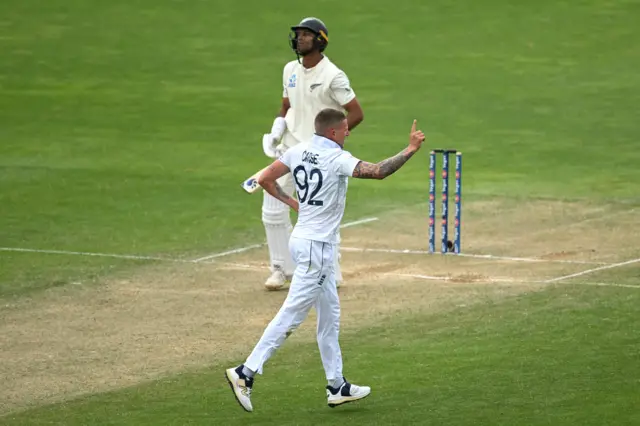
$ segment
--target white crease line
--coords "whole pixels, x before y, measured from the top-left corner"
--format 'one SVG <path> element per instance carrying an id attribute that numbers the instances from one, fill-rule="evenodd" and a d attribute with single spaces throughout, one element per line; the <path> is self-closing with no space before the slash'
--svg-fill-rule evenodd
<path id="1" fill-rule="evenodd" d="M 640 285 L 625 284 L 615 283 L 603 283 L 581 282 L 571 282 L 569 283 L 564 284 L 567 285 L 585 285 L 594 286 L 613 287 L 634 288 L 640 290 Z"/>
<path id="2" fill-rule="evenodd" d="M 243 252 L 248 251 L 255 248 L 259 248 L 265 245 L 265 243 L 259 243 L 261 244 L 256 244 L 248 246 L 217 253 L 196 259 L 191 262 L 196 263 L 212 259 L 226 256 Z"/>
<path id="3" fill-rule="evenodd" d="M 619 263 L 611 264 L 604 266 L 568 275 L 550 279 L 544 282 L 551 283 L 556 282 L 567 279 L 581 276 L 589 274 L 598 271 L 610 269 L 627 265 L 635 263 L 640 262 L 640 258 L 635 259 Z"/>
<path id="4" fill-rule="evenodd" d="M 102 253 L 90 252 L 82 252 L 58 250 L 46 250 L 22 248 L 0 247 L 0 251 L 17 252 L 36 253 L 53 254 L 86 256 L 119 258 L 123 259 L 140 260 L 166 261 L 180 263 L 193 263 L 193 261 L 189 260 L 149 256 L 132 255 L 118 254 Z"/>
<path id="5" fill-rule="evenodd" d="M 552 284 L 552 282 L 548 280 L 544 281 L 534 281 L 520 280 L 508 278 L 487 277 L 483 279 L 465 281 L 460 278 L 458 278 L 447 276 L 432 276 L 416 274 L 384 274 L 389 276 L 404 277 L 436 281 L 442 281 L 446 282 L 455 280 L 463 284 L 484 283 L 488 282 L 493 283 L 507 283 L 530 284 Z M 640 285 L 636 285 L 615 283 L 610 283 L 574 282 L 570 282 L 562 285 L 581 285 L 590 286 L 613 287 L 631 288 L 640 290 Z"/>
<path id="6" fill-rule="evenodd" d="M 480 254 L 473 254 L 460 253 L 458 256 L 474 258 L 483 258 L 497 260 L 507 260 L 525 262 L 534 262 L 559 263 L 574 264 L 597 265 L 608 265 L 608 263 L 604 262 L 587 261 L 571 260 L 553 259 L 535 258 L 515 257 L 503 256 L 499 256 L 487 254 L 484 255 Z"/>
<path id="7" fill-rule="evenodd" d="M 263 271 L 269 268 L 267 267 L 269 266 L 247 264 L 233 263 L 225 263 L 220 265 L 221 269 L 236 270 L 258 270 Z"/>
<path id="8" fill-rule="evenodd" d="M 256 248 L 264 247 L 267 243 L 260 243 L 227 251 L 206 256 L 193 260 L 193 262 L 200 262 L 216 258 L 244 252 Z M 366 218 L 343 224 L 340 227 L 341 229 L 359 225 L 379 220 L 376 216 L 372 218 Z"/>
<path id="9" fill-rule="evenodd" d="M 451 253 L 446 256 L 456 256 L 472 258 L 496 260 L 505 260 L 525 262 L 558 263 L 597 265 L 610 265 L 609 263 L 601 262 L 583 261 L 571 260 L 551 259 L 531 258 L 517 257 L 501 256 L 486 254 L 473 254 L 465 253 L 455 254 Z M 437 252 L 431 253 L 425 250 L 397 249 L 364 248 L 345 247 L 341 247 L 341 251 L 354 252 L 360 252 L 364 253 L 368 252 L 385 253 L 408 254 L 434 254 L 441 255 L 441 252 Z"/>
<path id="10" fill-rule="evenodd" d="M 367 218 L 346 223 L 341 225 L 340 228 L 342 229 L 362 224 L 369 223 L 375 221 L 379 220 L 378 219 L 377 217 L 373 217 L 371 218 Z"/>
<path id="11" fill-rule="evenodd" d="M 183 290 L 163 288 L 149 287 L 151 288 L 143 287 L 128 287 L 122 290 L 132 293 L 145 293 L 162 294 L 166 294 L 182 296 L 205 296 L 220 297 L 219 293 L 214 290 L 198 289 L 191 289 Z"/>
<path id="12" fill-rule="evenodd" d="M 199 263 L 208 260 L 244 252 L 256 248 L 260 248 L 267 243 L 261 243 L 222 252 L 199 258 L 194 260 L 152 256 L 134 255 L 106 253 L 57 250 L 38 249 L 11 247 L 0 247 L 0 251 L 13 252 L 52 254 L 67 255 L 116 258 L 120 259 L 139 260 L 161 261 L 179 263 Z M 366 218 L 355 221 L 346 223 L 340 227 L 343 228 L 354 226 L 378 220 L 378 218 Z"/>
<path id="13" fill-rule="evenodd" d="M 384 274 L 390 276 L 405 277 L 437 281 L 457 281 L 461 283 L 479 283 L 483 282 L 500 283 L 541 283 L 538 281 L 527 281 L 519 280 L 511 278 L 491 277 L 478 277 L 478 279 L 473 279 L 465 280 L 464 276 L 459 277 L 447 276 L 433 276 L 418 274 Z"/>

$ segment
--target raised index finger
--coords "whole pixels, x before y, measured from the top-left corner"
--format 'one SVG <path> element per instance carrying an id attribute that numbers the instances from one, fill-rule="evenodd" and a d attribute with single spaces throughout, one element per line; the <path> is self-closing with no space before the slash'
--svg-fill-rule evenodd
<path id="1" fill-rule="evenodd" d="M 414 119 L 411 130 L 411 133 L 414 133 L 416 131 L 416 127 L 417 121 L 418 120 Z"/>

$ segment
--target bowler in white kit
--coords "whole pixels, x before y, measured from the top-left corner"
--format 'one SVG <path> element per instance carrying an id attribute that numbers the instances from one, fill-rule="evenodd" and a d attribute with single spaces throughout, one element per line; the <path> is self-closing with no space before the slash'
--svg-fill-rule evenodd
<path id="1" fill-rule="evenodd" d="M 348 178 L 383 179 L 401 168 L 419 149 L 425 138 L 414 120 L 409 137 L 409 145 L 395 156 L 374 164 L 359 160 L 343 149 L 349 130 L 347 119 L 342 110 L 324 109 L 315 117 L 315 133 L 307 143 L 299 144 L 289 149 L 260 176 L 259 183 L 273 197 L 298 212 L 298 219 L 289 241 L 289 249 L 296 266 L 287 297 L 274 319 L 270 322 L 256 346 L 243 364 L 226 370 L 225 375 L 237 400 L 246 411 L 254 411 L 250 398 L 256 373 L 262 374 L 263 366 L 288 337 L 306 318 L 311 307 L 315 307 L 317 314 L 317 340 L 327 381 L 327 404 L 332 407 L 364 398 L 371 393 L 370 387 L 351 384 L 344 378 L 341 352 L 339 342 L 340 305 L 336 284 L 334 257 L 339 227 L 345 208 Z M 298 200 L 292 198 L 276 181 L 288 173 L 292 174 Z"/>
<path id="2" fill-rule="evenodd" d="M 329 41 L 328 30 L 325 24 L 317 18 L 310 17 L 302 20 L 298 25 L 291 27 L 292 33 L 290 39 L 291 47 L 299 58 L 286 64 L 284 68 L 282 81 L 283 89 L 281 108 L 273 123 L 271 131 L 263 136 L 263 150 L 268 157 L 277 158 L 287 150 L 303 142 L 309 141 L 314 132 L 314 119 L 322 109 L 331 108 L 346 112 L 350 130 L 354 128 L 363 120 L 363 112 L 346 74 L 326 57 L 324 53 Z M 289 253 L 288 244 L 292 226 L 287 207 L 265 191 L 262 209 L 262 219 L 265 229 L 270 259 L 271 273 L 264 284 L 267 290 L 276 290 L 282 288 L 291 277 L 295 267 L 294 262 Z M 279 183 L 286 193 L 293 196 L 294 186 L 291 175 L 288 173 L 280 178 Z M 338 250 L 336 250 L 335 264 L 337 279 L 341 280 Z"/>

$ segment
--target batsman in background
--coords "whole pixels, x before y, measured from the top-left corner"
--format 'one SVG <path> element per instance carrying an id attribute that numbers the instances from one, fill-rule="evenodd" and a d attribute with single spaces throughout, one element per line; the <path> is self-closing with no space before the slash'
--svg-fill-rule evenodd
<path id="1" fill-rule="evenodd" d="M 325 108 L 332 108 L 347 113 L 348 126 L 351 131 L 363 120 L 363 112 L 346 74 L 329 60 L 323 53 L 329 41 L 327 28 L 321 20 L 310 17 L 302 20 L 297 26 L 291 27 L 290 44 L 299 59 L 290 62 L 285 65 L 283 75 L 283 95 L 281 109 L 273 124 L 271 132 L 263 136 L 263 148 L 266 155 L 271 158 L 278 158 L 287 150 L 303 141 L 309 141 L 314 133 L 314 121 L 317 114 Z M 265 228 L 270 258 L 271 274 L 264 284 L 268 290 L 281 289 L 293 274 L 295 266 L 288 248 L 289 237 L 292 229 L 288 206 L 280 202 L 265 190 L 261 217 Z M 277 182 L 290 197 L 294 192 L 294 184 L 291 173 L 288 173 Z M 342 279 L 339 264 L 339 247 L 334 260 L 338 285 Z"/>

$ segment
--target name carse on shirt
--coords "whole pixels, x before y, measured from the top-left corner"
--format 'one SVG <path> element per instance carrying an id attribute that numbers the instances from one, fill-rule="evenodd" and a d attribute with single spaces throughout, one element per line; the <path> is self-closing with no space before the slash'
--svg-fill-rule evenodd
<path id="1" fill-rule="evenodd" d="M 317 165 L 319 164 L 318 157 L 319 154 L 305 150 L 302 155 L 302 162 L 305 162 L 310 164 Z"/>

